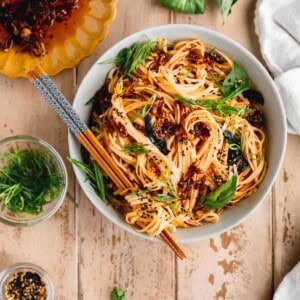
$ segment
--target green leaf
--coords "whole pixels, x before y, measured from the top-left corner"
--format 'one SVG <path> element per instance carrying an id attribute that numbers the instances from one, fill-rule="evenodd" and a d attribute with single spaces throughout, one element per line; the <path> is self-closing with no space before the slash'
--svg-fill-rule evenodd
<path id="1" fill-rule="evenodd" d="M 167 150 L 167 145 L 166 141 L 157 137 L 154 129 L 151 122 L 151 117 L 148 115 L 146 115 L 145 118 L 145 128 L 146 134 L 149 139 L 163 154 L 167 155 L 169 152 L 168 148 Z"/>
<path id="2" fill-rule="evenodd" d="M 223 24 L 226 21 L 227 17 L 231 12 L 231 9 L 233 5 L 238 1 L 236 0 L 217 0 L 217 3 L 220 10 L 222 14 L 223 20 Z"/>
<path id="3" fill-rule="evenodd" d="M 145 42 L 147 43 L 136 43 L 129 47 L 124 49 L 120 50 L 115 59 L 112 59 L 101 62 L 98 64 L 113 63 L 114 63 L 121 66 L 121 70 L 126 74 L 133 79 L 135 79 L 135 78 L 132 74 L 132 72 L 136 70 L 142 62 L 148 58 L 152 51 L 154 51 L 156 45 L 157 44 L 150 41 Z"/>
<path id="4" fill-rule="evenodd" d="M 235 174 L 230 178 L 230 180 L 225 183 L 218 188 L 218 189 L 206 196 L 202 203 L 202 206 L 207 209 L 215 209 L 222 208 L 233 198 L 236 191 L 237 186 L 238 176 L 239 175 Z"/>
<path id="5" fill-rule="evenodd" d="M 75 159 L 74 159 L 67 157 L 67 160 L 77 167 L 79 169 L 84 173 L 86 177 L 86 181 L 90 183 L 90 184 L 93 188 L 95 192 L 100 198 L 104 203 L 107 203 L 107 195 L 108 193 L 105 186 L 103 178 L 104 174 L 100 167 L 96 163 L 90 164 L 83 163 Z"/>
<path id="6" fill-rule="evenodd" d="M 170 203 L 172 203 L 179 199 L 179 197 L 174 197 L 170 195 L 160 194 L 153 196 L 152 198 L 156 200 L 157 201 L 169 204 Z"/>
<path id="7" fill-rule="evenodd" d="M 206 1 L 204 0 L 161 0 L 161 5 L 172 10 L 173 10 L 190 14 L 204 14 L 206 10 Z"/>
<path id="8" fill-rule="evenodd" d="M 208 110 L 213 110 L 217 112 L 221 115 L 239 115 L 243 117 L 245 115 L 249 112 L 251 111 L 251 109 L 245 108 L 240 108 L 227 105 L 224 104 L 223 101 L 216 101 L 209 99 L 199 100 L 193 101 L 179 97 L 176 97 L 178 101 L 179 101 L 185 104 L 190 107 L 201 106 L 205 107 Z"/>
<path id="9" fill-rule="evenodd" d="M 150 152 L 151 151 L 145 148 L 149 144 L 137 143 L 133 143 L 131 144 L 126 145 L 123 147 L 123 151 L 130 154 L 137 155 L 145 154 Z"/>
<path id="10" fill-rule="evenodd" d="M 224 115 L 239 115 L 242 117 L 246 114 L 251 111 L 251 109 L 245 108 L 240 108 L 227 105 L 223 104 L 222 102 L 218 102 L 215 106 L 214 108 L 219 114 Z"/>
<path id="11" fill-rule="evenodd" d="M 139 111 L 129 119 L 131 120 L 129 121 L 134 122 L 137 118 L 141 117 L 140 116 L 144 118 L 150 111 L 157 96 L 156 94 L 153 94 L 150 99 L 151 99 L 151 104 L 146 104 L 143 108 L 143 109 Z"/>
<path id="12" fill-rule="evenodd" d="M 112 292 L 111 299 L 114 300 L 126 300 L 127 298 L 125 292 L 126 291 L 124 291 L 120 288 L 114 288 Z"/>
<path id="13" fill-rule="evenodd" d="M 249 83 L 249 79 L 247 75 L 243 69 L 242 69 L 235 61 L 233 67 L 231 71 L 226 77 L 222 84 L 221 91 L 223 96 L 222 98 L 222 102 L 225 102 L 231 99 L 244 91 L 248 90 L 250 88 Z"/>

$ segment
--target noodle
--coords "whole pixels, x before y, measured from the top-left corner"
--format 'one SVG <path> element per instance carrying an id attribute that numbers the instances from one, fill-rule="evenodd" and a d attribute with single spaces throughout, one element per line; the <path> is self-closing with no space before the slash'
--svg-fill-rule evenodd
<path id="1" fill-rule="evenodd" d="M 235 63 L 222 52 L 202 43 L 199 39 L 180 41 L 172 44 L 164 38 L 151 41 L 157 45 L 149 56 L 142 62 L 132 74 L 125 74 L 120 65 L 110 69 L 105 86 L 110 97 L 109 101 L 97 113 L 94 108 L 93 117 L 93 130 L 99 140 L 110 154 L 115 163 L 120 167 L 137 188 L 122 194 L 111 182 L 109 185 L 113 192 L 112 204 L 124 212 L 126 221 L 138 231 L 147 233 L 154 236 L 159 235 L 164 228 L 173 231 L 178 227 L 200 226 L 204 222 L 217 223 L 225 207 L 230 206 L 249 196 L 256 191 L 266 172 L 267 168 L 265 157 L 265 134 L 258 122 L 255 113 L 261 113 L 258 106 L 241 92 L 226 101 L 226 106 L 232 107 L 242 113 L 221 113 L 215 109 L 206 105 L 193 105 L 199 100 L 208 100 L 208 104 L 218 103 L 223 97 L 220 85 L 232 70 Z M 203 204 L 207 196 L 218 189 L 232 178 L 233 174 L 239 175 L 233 196 L 224 207 L 209 209 Z M 149 129 L 154 131 L 156 137 L 150 136 Z M 127 149 L 136 147 L 136 153 Z"/>

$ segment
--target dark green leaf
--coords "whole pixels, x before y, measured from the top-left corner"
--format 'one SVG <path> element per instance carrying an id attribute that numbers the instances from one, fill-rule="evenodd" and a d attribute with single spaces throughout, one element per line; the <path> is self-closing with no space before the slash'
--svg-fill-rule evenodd
<path id="1" fill-rule="evenodd" d="M 233 198 L 236 191 L 237 185 L 238 176 L 239 175 L 235 174 L 230 178 L 230 180 L 220 186 L 218 189 L 206 196 L 202 203 L 202 206 L 207 209 L 215 209 L 222 208 Z"/>
<path id="2" fill-rule="evenodd" d="M 236 0 L 217 0 L 217 1 L 219 8 L 221 11 L 223 19 L 223 22 L 225 22 L 228 15 L 231 13 L 231 9 L 233 5 L 238 1 Z"/>
<path id="3" fill-rule="evenodd" d="M 172 10 L 173 10 L 190 14 L 204 14 L 206 10 L 206 1 L 204 0 L 161 0 L 161 5 Z"/>
<path id="4" fill-rule="evenodd" d="M 222 102 L 225 102 L 231 99 L 241 93 L 249 89 L 250 88 L 249 84 L 249 80 L 247 75 L 243 69 L 242 69 L 235 61 L 232 69 L 230 73 L 228 74 L 223 82 L 221 89 L 222 95 Z"/>
<path id="5" fill-rule="evenodd" d="M 146 134 L 149 139 L 163 154 L 167 155 L 169 152 L 168 148 L 167 150 L 167 145 L 166 141 L 157 137 L 154 129 L 152 125 L 151 118 L 149 115 L 146 115 L 145 118 L 145 128 Z"/>
<path id="6" fill-rule="evenodd" d="M 123 147 L 123 151 L 130 154 L 137 155 L 145 154 L 150 152 L 151 151 L 145 148 L 149 145 L 147 144 L 137 143 L 133 143 L 131 144 L 126 145 Z"/>
<path id="7" fill-rule="evenodd" d="M 112 300 L 124 300 L 128 299 L 126 297 L 125 291 L 124 291 L 120 288 L 114 288 L 112 292 Z"/>

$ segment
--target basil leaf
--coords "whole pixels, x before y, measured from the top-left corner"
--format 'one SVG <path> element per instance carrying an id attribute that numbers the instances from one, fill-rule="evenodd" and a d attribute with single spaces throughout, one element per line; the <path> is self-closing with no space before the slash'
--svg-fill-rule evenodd
<path id="1" fill-rule="evenodd" d="M 238 175 L 236 174 L 235 174 L 230 178 L 231 179 L 219 187 L 216 191 L 212 192 L 207 196 L 205 198 L 202 203 L 202 206 L 207 209 L 214 209 L 223 208 L 234 196 L 237 186 Z"/>
<path id="2" fill-rule="evenodd" d="M 190 14 L 204 14 L 206 10 L 206 1 L 204 0 L 161 0 L 160 2 L 162 6 L 163 6 L 172 10 L 173 10 Z"/>
<path id="3" fill-rule="evenodd" d="M 235 62 L 234 63 L 233 67 L 231 71 L 226 77 L 222 84 L 221 91 L 223 96 L 222 98 L 222 102 L 225 102 L 231 99 L 241 93 L 249 89 L 250 88 L 249 83 L 249 79 L 247 75 L 243 69 Z"/>
<path id="4" fill-rule="evenodd" d="M 149 139 L 163 154 L 167 155 L 169 152 L 168 148 L 167 150 L 167 145 L 166 141 L 157 137 L 154 129 L 151 122 L 151 117 L 148 115 L 146 115 L 144 119 L 145 123 L 145 128 L 146 134 Z"/>
<path id="5" fill-rule="evenodd" d="M 236 0 L 217 0 L 217 2 L 218 6 L 221 11 L 223 19 L 223 24 L 226 20 L 227 16 L 231 13 L 231 9 L 233 5 L 238 1 Z"/>

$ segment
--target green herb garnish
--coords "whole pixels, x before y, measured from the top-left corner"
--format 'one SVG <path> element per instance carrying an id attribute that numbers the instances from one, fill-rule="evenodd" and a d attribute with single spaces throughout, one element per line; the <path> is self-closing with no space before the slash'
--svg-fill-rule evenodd
<path id="1" fill-rule="evenodd" d="M 107 203 L 107 198 L 108 192 L 104 183 L 104 174 L 100 167 L 95 163 L 91 163 L 89 164 L 83 163 L 75 159 L 69 158 L 67 158 L 70 162 L 78 168 L 84 173 L 86 177 L 86 181 L 90 183 L 90 184 L 93 188 L 95 192 L 100 198 L 104 203 Z"/>
<path id="2" fill-rule="evenodd" d="M 206 10 L 206 0 L 161 0 L 161 5 L 169 9 L 174 10 L 180 12 L 191 14 L 204 14 Z M 220 10 L 222 14 L 223 20 L 224 23 L 226 19 L 229 14 L 230 14 L 232 6 L 238 1 L 236 0 L 217 0 L 217 3 Z"/>
<path id="3" fill-rule="evenodd" d="M 121 70 L 127 75 L 133 79 L 135 79 L 135 78 L 132 74 L 140 65 L 143 61 L 147 59 L 151 53 L 152 52 L 153 52 L 157 44 L 150 41 L 145 42 L 147 43 L 136 43 L 129 47 L 124 49 L 120 50 L 115 59 L 109 60 L 102 62 L 99 63 L 101 64 L 110 63 L 114 63 L 121 66 Z"/>
<path id="4" fill-rule="evenodd" d="M 224 103 L 229 100 L 241 93 L 249 89 L 250 87 L 249 83 L 249 79 L 247 75 L 243 69 L 235 62 L 234 63 L 233 67 L 231 71 L 226 77 L 222 84 L 221 88 L 220 89 L 222 93 L 222 102 Z"/>
<path id="5" fill-rule="evenodd" d="M 166 194 L 159 194 L 152 197 L 152 198 L 156 200 L 157 201 L 167 203 L 167 204 L 172 203 L 179 199 L 179 197 L 175 198 L 173 196 Z"/>
<path id="6" fill-rule="evenodd" d="M 138 118 L 140 117 L 145 118 L 145 117 L 150 111 L 154 102 L 156 99 L 157 95 L 155 94 L 153 94 L 150 99 L 151 100 L 151 104 L 146 104 L 143 108 L 143 109 L 139 111 L 134 115 L 130 118 L 130 121 L 133 122 Z"/>
<path id="7" fill-rule="evenodd" d="M 120 288 L 114 288 L 111 295 L 111 299 L 114 300 L 127 300 L 126 293 L 125 295 L 125 291 L 124 291 Z"/>
<path id="8" fill-rule="evenodd" d="M 227 16 L 231 13 L 231 9 L 233 5 L 238 1 L 236 0 L 217 0 L 217 3 L 220 10 L 222 14 L 223 20 L 223 22 L 225 22 L 227 18 Z"/>
<path id="9" fill-rule="evenodd" d="M 178 195 L 177 195 L 174 187 L 171 183 L 167 175 L 167 173 L 163 172 L 162 175 L 163 179 L 167 182 L 157 181 L 157 185 L 161 187 L 167 188 L 167 194 L 159 194 L 152 197 L 154 199 L 158 201 L 170 204 L 178 200 L 179 199 Z"/>
<path id="10" fill-rule="evenodd" d="M 67 192 L 66 195 L 69 200 L 73 203 L 75 207 L 78 207 L 78 203 L 76 201 L 75 197 L 69 192 Z"/>
<path id="11" fill-rule="evenodd" d="M 213 110 L 221 115 L 239 115 L 242 117 L 252 110 L 251 109 L 245 108 L 240 108 L 227 105 L 222 102 L 224 101 L 216 101 L 209 99 L 197 100 L 193 101 L 176 96 L 177 100 L 185 104 L 190 107 L 201 106 L 205 107 L 208 110 Z"/>
<path id="12" fill-rule="evenodd" d="M 59 195 L 64 182 L 62 173 L 56 165 L 53 158 L 49 152 L 44 150 L 20 150 L 22 151 L 10 152 L 5 152 L 1 154 L 0 159 L 8 159 L 4 166 L 0 171 L 0 202 L 2 202 L 2 211 L 6 208 L 13 213 L 26 213 L 35 215 L 39 214 L 43 209 L 43 206 L 49 203 Z"/>
<path id="13" fill-rule="evenodd" d="M 148 144 L 138 143 L 133 143 L 131 144 L 125 145 L 122 150 L 126 153 L 132 154 L 137 156 L 143 154 L 149 153 L 150 151 L 151 150 L 145 148 L 149 145 Z"/>
<path id="14" fill-rule="evenodd" d="M 206 196 L 202 203 L 202 206 L 207 209 L 214 209 L 223 208 L 234 196 L 237 186 L 238 175 L 234 174 L 230 179 L 230 180 L 220 186 L 218 189 Z"/>
<path id="15" fill-rule="evenodd" d="M 145 119 L 145 128 L 146 134 L 149 139 L 163 154 L 167 155 L 169 152 L 168 148 L 167 150 L 167 145 L 166 141 L 157 137 L 155 131 L 151 122 L 151 117 L 148 115 L 146 115 L 144 119 Z"/>
<path id="16" fill-rule="evenodd" d="M 173 10 L 190 14 L 204 14 L 206 10 L 206 1 L 204 0 L 161 0 L 161 5 L 172 10 Z"/>

